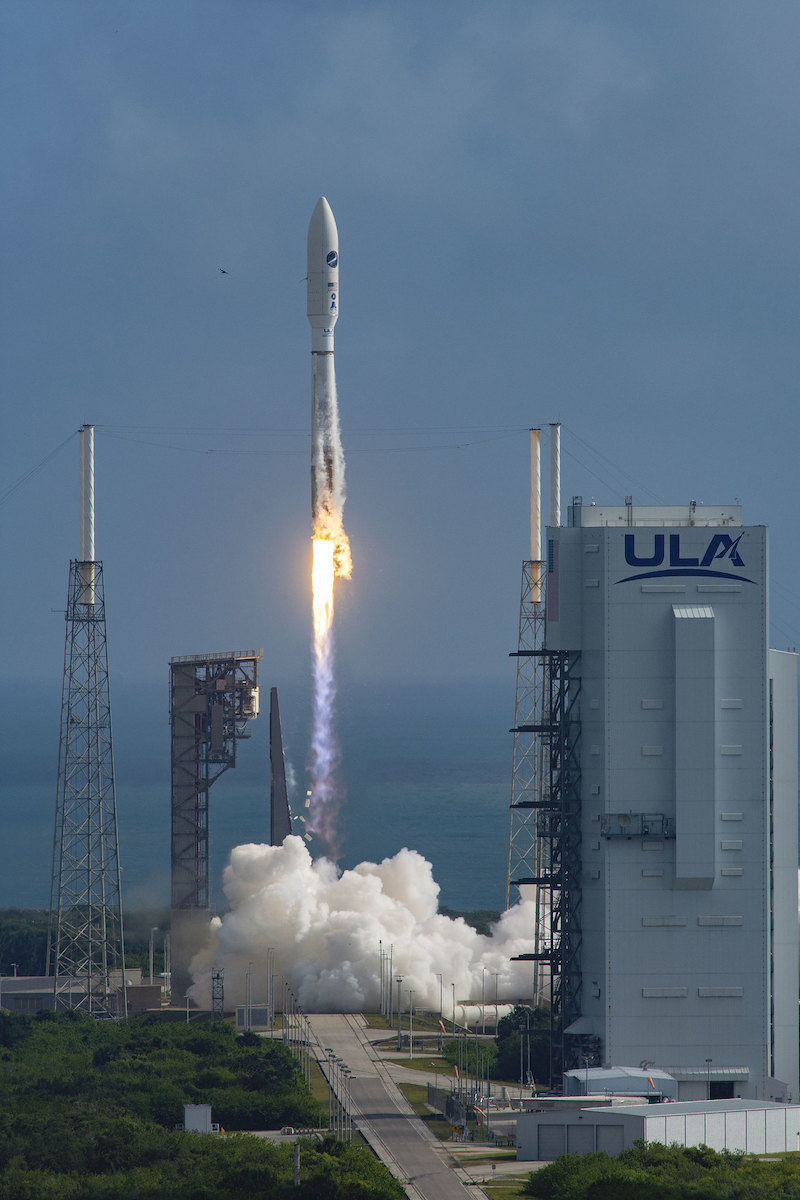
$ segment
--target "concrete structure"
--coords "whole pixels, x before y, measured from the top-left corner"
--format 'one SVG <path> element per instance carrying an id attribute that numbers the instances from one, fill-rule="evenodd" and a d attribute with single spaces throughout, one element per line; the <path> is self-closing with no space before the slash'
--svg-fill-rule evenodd
<path id="1" fill-rule="evenodd" d="M 800 1106 L 790 1106 L 761 1101 L 731 1100 L 722 1101 L 586 1107 L 576 1112 L 522 1112 L 517 1119 L 517 1159 L 527 1161 L 552 1160 L 565 1153 L 587 1153 L 602 1151 L 615 1157 L 638 1140 L 685 1146 L 706 1145 L 715 1150 L 742 1151 L 757 1154 L 800 1150 Z"/>
<path id="2" fill-rule="evenodd" d="M 545 655 L 548 659 L 553 700 L 545 727 L 550 752 L 550 791 L 539 829 L 550 845 L 550 904 L 558 919 L 547 952 L 559 973 L 557 994 L 566 1029 L 562 1050 L 564 1067 L 635 1062 L 663 1069 L 678 1079 L 680 1099 L 743 1097 L 789 1101 L 798 1097 L 797 764 L 797 655 L 768 650 L 767 530 L 742 526 L 739 507 L 586 507 L 577 498 L 569 509 L 569 525 L 547 529 Z"/>

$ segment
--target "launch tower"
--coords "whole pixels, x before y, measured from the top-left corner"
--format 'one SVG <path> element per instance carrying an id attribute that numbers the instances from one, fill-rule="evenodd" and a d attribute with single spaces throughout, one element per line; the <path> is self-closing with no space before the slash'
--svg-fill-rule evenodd
<path id="1" fill-rule="evenodd" d="M 171 880 L 171 992 L 173 1000 L 182 1000 L 191 982 L 189 967 L 192 957 L 203 944 L 210 917 L 209 896 L 209 790 L 223 772 L 235 766 L 237 742 L 250 735 L 245 732 L 248 721 L 258 716 L 257 664 L 262 654 L 249 651 L 176 657 L 170 661 L 170 679 L 172 855 Z"/>
<path id="2" fill-rule="evenodd" d="M 121 893 L 102 562 L 94 558 L 94 428 L 88 425 L 81 428 L 81 559 L 70 562 L 56 809 L 54 831 L 46 973 L 53 975 L 54 1007 L 74 1007 L 101 1018 L 125 1014 L 124 955 Z"/>

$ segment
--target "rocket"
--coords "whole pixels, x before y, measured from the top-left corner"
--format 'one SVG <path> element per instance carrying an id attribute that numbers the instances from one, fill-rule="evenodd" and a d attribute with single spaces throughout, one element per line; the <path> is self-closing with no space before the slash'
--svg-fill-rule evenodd
<path id="1" fill-rule="evenodd" d="M 336 394 L 334 356 L 334 331 L 339 309 L 339 265 L 338 232 L 332 211 L 325 197 L 319 198 L 309 224 L 307 244 L 307 313 L 312 332 L 312 456 L 311 467 L 312 513 L 315 523 L 336 512 L 340 514 L 344 491 L 343 468 Z"/>

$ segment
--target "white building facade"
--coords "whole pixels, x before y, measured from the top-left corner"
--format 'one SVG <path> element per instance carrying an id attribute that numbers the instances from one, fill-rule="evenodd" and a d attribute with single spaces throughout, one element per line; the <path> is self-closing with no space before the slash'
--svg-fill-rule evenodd
<path id="1" fill-rule="evenodd" d="M 654 1065 L 675 1076 L 683 1100 L 736 1097 L 784 1101 L 798 1099 L 798 1000 L 797 655 L 768 650 L 767 530 L 742 526 L 739 507 L 602 508 L 574 502 L 567 527 L 547 529 L 546 651 L 567 652 L 578 697 L 571 716 L 580 776 L 580 873 L 577 905 L 576 1000 L 568 1033 L 595 1048 L 597 1064 Z"/>
<path id="2" fill-rule="evenodd" d="M 569 1112 L 522 1112 L 517 1119 L 517 1159 L 527 1161 L 550 1161 L 565 1153 L 591 1153 L 599 1150 L 616 1157 L 640 1139 L 646 1143 L 677 1144 L 685 1147 L 706 1145 L 717 1151 L 771 1154 L 800 1150 L 800 1107 L 753 1100 L 735 1100 L 723 1101 L 587 1107 Z"/>

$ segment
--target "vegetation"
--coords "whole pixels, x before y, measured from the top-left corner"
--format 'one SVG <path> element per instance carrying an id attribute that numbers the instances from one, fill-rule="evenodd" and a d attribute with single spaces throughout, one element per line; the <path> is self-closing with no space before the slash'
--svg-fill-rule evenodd
<path id="1" fill-rule="evenodd" d="M 0 976 L 39 976 L 45 973 L 49 913 L 44 909 L 4 908 L 0 910 Z M 154 972 L 163 972 L 163 932 L 169 926 L 169 911 L 164 909 L 142 909 L 125 915 L 125 936 L 126 964 L 128 969 L 141 967 L 144 979 L 148 977 L 149 965 L 149 945 L 151 929 L 156 929 L 154 940 Z"/>
<path id="2" fill-rule="evenodd" d="M 81 1015 L 43 1013 L 34 1018 L 0 1013 L 0 1106 L 5 1117 L 0 1127 L 0 1194 L 6 1200 L 164 1200 L 260 1200 L 264 1198 L 394 1200 L 404 1192 L 368 1151 L 331 1140 L 302 1142 L 300 1188 L 293 1188 L 293 1149 L 230 1131 L 319 1124 L 321 1106 L 310 1096 L 286 1047 L 247 1033 L 238 1038 L 226 1024 L 163 1024 L 150 1017 L 126 1022 L 97 1022 Z M 183 1103 L 211 1103 L 213 1118 L 229 1132 L 225 1137 L 193 1135 L 174 1129 L 183 1118 Z"/>
<path id="3" fill-rule="evenodd" d="M 488 936 L 491 932 L 491 928 L 500 918 L 501 912 L 493 910 L 481 910 L 463 911 L 455 910 L 440 905 L 439 912 L 443 915 L 455 920 L 460 917 L 480 934 Z"/>
<path id="4" fill-rule="evenodd" d="M 519 1080 L 522 1065 L 523 1081 L 527 1080 L 529 1069 L 532 1080 L 541 1086 L 549 1080 L 550 1034 L 550 1015 L 548 1009 L 518 1005 L 498 1022 L 497 1035 L 493 1042 L 473 1037 L 448 1039 L 443 1045 L 442 1055 L 450 1065 L 460 1064 L 460 1072 L 482 1076 L 488 1060 L 490 1078 L 503 1081 Z M 478 1059 L 478 1071 L 474 1070 L 476 1054 Z"/>
<path id="5" fill-rule="evenodd" d="M 0 975 L 44 975 L 47 941 L 48 913 L 42 910 L 15 908 L 0 909 Z"/>
<path id="6" fill-rule="evenodd" d="M 494 1073 L 497 1079 L 519 1079 L 521 1063 L 523 1082 L 527 1081 L 529 1071 L 531 1080 L 541 1087 L 549 1084 L 550 1064 L 550 1010 L 544 1007 L 534 1008 L 519 1004 L 498 1022 L 496 1039 L 497 1057 Z"/>
<path id="7" fill-rule="evenodd" d="M 522 1194 L 544 1200 L 774 1200 L 797 1200 L 800 1196 L 800 1157 L 796 1155 L 765 1161 L 743 1153 L 716 1152 L 705 1146 L 688 1148 L 639 1143 L 615 1159 L 601 1153 L 564 1156 L 547 1166 L 531 1173 Z"/>

